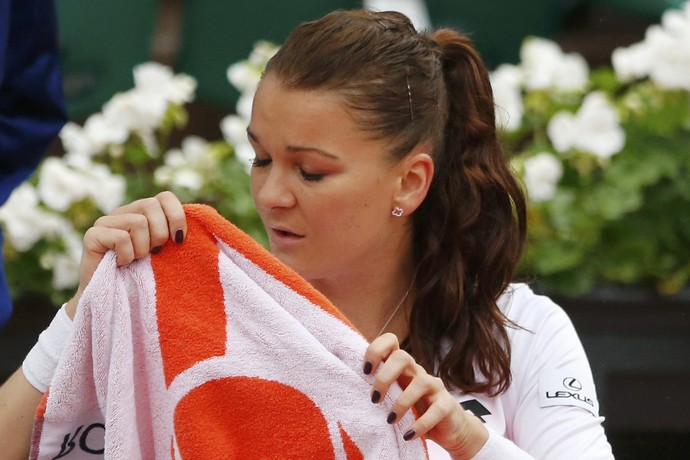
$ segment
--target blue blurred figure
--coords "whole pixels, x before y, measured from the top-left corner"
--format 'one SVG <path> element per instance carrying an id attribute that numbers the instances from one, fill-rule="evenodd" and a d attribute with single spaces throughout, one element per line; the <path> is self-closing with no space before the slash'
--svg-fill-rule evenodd
<path id="1" fill-rule="evenodd" d="M 0 206 L 4 204 L 14 188 L 29 177 L 45 154 L 50 144 L 66 121 L 66 117 L 58 55 L 58 36 L 56 12 L 53 0 L 0 0 Z M 3 269 L 4 263 L 0 250 L 0 327 L 6 322 L 12 312 L 12 305 Z M 0 231 L 0 247 L 2 243 L 2 235 Z"/>

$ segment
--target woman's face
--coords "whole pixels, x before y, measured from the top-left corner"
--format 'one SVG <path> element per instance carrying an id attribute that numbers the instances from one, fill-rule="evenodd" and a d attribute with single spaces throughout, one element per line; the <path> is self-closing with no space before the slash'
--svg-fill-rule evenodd
<path id="1" fill-rule="evenodd" d="M 256 154 L 251 176 L 252 194 L 269 238 L 272 253 L 307 279 L 317 284 L 319 280 L 330 282 L 347 279 L 351 274 L 369 272 L 385 257 L 391 257 L 391 251 L 400 250 L 399 225 L 392 225 L 391 209 L 394 205 L 394 192 L 399 181 L 395 164 L 386 156 L 384 140 L 372 140 L 369 134 L 360 129 L 345 109 L 341 98 L 333 92 L 285 89 L 276 77 L 267 74 L 260 84 L 255 97 L 248 135 Z"/>

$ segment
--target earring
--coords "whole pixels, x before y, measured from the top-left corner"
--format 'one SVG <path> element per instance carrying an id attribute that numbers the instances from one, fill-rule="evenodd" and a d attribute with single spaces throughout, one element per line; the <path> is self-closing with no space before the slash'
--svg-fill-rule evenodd
<path id="1" fill-rule="evenodd" d="M 392 215 L 396 217 L 400 217 L 403 215 L 404 211 L 401 207 L 396 206 L 392 211 Z"/>

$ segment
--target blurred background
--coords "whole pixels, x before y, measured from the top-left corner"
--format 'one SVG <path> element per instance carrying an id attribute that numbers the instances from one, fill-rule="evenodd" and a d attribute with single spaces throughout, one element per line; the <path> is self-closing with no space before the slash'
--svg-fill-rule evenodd
<path id="1" fill-rule="evenodd" d="M 227 83 L 226 66 L 247 57 L 256 41 L 261 39 L 280 43 L 295 25 L 333 10 L 360 7 L 362 2 L 356 0 L 228 1 L 206 0 L 104 0 L 84 3 L 77 0 L 60 0 L 57 4 L 62 45 L 64 85 L 70 117 L 78 119 L 100 109 L 101 105 L 116 92 L 130 88 L 132 84 L 131 68 L 148 59 L 170 65 L 177 71 L 190 74 L 198 80 L 197 102 L 211 113 L 233 111 L 238 92 Z M 666 8 L 681 6 L 683 0 L 526 0 L 519 2 L 500 0 L 477 2 L 458 0 L 414 0 L 380 1 L 364 2 L 378 7 L 395 5 L 416 13 L 420 13 L 419 4 L 423 5 L 419 21 L 435 26 L 451 26 L 470 33 L 488 65 L 494 67 L 502 63 L 517 61 L 523 38 L 532 35 L 551 38 L 561 45 L 564 51 L 580 52 L 593 67 L 610 61 L 611 52 L 617 47 L 631 44 L 641 40 L 647 27 L 657 22 Z"/>
<path id="2" fill-rule="evenodd" d="M 295 25 L 333 10 L 360 7 L 362 2 L 350 0 L 102 0 L 95 2 L 57 0 L 65 96 L 70 119 L 81 123 L 114 95 L 132 87 L 132 67 L 145 61 L 157 61 L 197 79 L 196 99 L 188 106 L 189 122 L 176 137 L 178 141 L 191 133 L 209 139 L 223 138 L 218 124 L 227 114 L 233 113 L 240 93 L 229 83 L 226 74 L 229 64 L 246 59 L 258 39 L 280 43 Z M 690 459 L 690 293 L 687 289 L 662 298 L 646 289 L 628 288 L 625 292 L 601 290 L 577 297 L 553 294 L 573 319 L 588 352 L 598 386 L 602 414 L 607 418 L 606 429 L 618 459 Z M 521 44 L 526 36 L 546 37 L 560 45 L 563 51 L 581 53 L 591 68 L 610 64 L 612 50 L 641 41 L 648 27 L 659 22 L 664 10 L 684 4 L 679 0 L 489 0 L 481 2 L 465 0 L 401 0 L 364 3 L 387 10 L 392 4 L 413 15 L 418 26 L 453 26 L 470 34 L 490 68 L 519 61 Z M 0 379 L 4 380 L 20 363 L 42 329 L 47 326 L 55 310 L 30 298 L 18 299 L 14 315 L 0 333 Z M 63 152 L 58 141 L 48 154 L 59 157 Z"/>

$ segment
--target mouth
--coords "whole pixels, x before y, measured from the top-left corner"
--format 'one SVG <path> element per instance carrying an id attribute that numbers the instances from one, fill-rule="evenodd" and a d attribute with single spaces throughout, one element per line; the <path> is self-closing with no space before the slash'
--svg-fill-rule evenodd
<path id="1" fill-rule="evenodd" d="M 304 236 L 300 235 L 293 232 L 287 229 L 279 227 L 271 227 L 271 231 L 278 236 L 285 238 L 300 238 Z"/>

